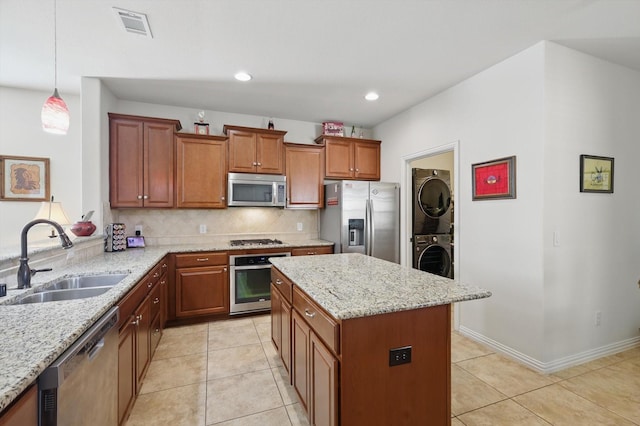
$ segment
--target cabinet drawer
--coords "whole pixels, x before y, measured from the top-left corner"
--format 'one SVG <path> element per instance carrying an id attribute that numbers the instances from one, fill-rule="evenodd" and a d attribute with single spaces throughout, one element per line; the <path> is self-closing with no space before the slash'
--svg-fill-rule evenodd
<path id="1" fill-rule="evenodd" d="M 160 311 L 161 303 L 161 289 L 160 285 L 155 285 L 152 290 L 150 294 L 151 312 L 151 317 L 154 318 L 157 316 Z"/>
<path id="2" fill-rule="evenodd" d="M 335 320 L 325 312 L 305 294 L 297 287 L 293 287 L 293 303 L 294 309 L 302 316 L 315 332 L 327 345 L 334 353 L 339 354 L 339 326 Z"/>
<path id="3" fill-rule="evenodd" d="M 119 308 L 119 318 L 118 327 L 120 327 L 131 319 L 129 318 L 144 299 L 148 292 L 148 289 L 144 279 L 143 279 L 131 290 L 125 296 L 118 304 Z"/>
<path id="4" fill-rule="evenodd" d="M 291 256 L 314 255 L 329 254 L 333 254 L 333 246 L 315 246 L 317 247 L 296 248 L 291 250 Z"/>
<path id="5" fill-rule="evenodd" d="M 277 288 L 284 298 L 291 304 L 292 302 L 292 290 L 293 286 L 289 279 L 284 276 L 281 272 L 274 267 L 271 267 L 271 281 L 275 288 Z"/>
<path id="6" fill-rule="evenodd" d="M 207 266 L 226 265 L 228 261 L 227 260 L 227 252 L 200 252 L 202 253 L 180 254 L 176 254 L 175 257 L 176 268 L 193 267 Z"/>

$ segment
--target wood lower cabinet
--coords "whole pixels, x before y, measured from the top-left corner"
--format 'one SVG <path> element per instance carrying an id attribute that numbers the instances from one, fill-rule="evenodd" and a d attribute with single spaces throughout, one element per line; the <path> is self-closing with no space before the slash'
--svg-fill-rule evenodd
<path id="1" fill-rule="evenodd" d="M 176 134 L 176 208 L 226 208 L 227 176 L 227 138 L 219 136 L 197 135 L 186 135 Z"/>
<path id="2" fill-rule="evenodd" d="M 338 400 L 338 361 L 317 336 L 314 332 L 310 332 L 309 341 L 309 376 L 310 380 L 309 387 L 309 419 L 311 425 L 338 425 L 338 412 L 337 408 Z"/>
<path id="3" fill-rule="evenodd" d="M 162 334 L 161 313 L 166 300 L 162 298 L 162 278 L 166 279 L 168 267 L 166 258 L 161 261 L 141 280 L 127 294 L 118 304 L 120 311 L 119 332 L 118 369 L 118 424 L 123 424 L 127 418 L 139 393 L 153 354 Z"/>
<path id="4" fill-rule="evenodd" d="M 333 254 L 334 250 L 333 246 L 313 246 L 311 247 L 306 247 L 296 248 L 291 250 L 291 256 L 316 255 L 329 254 Z"/>
<path id="5" fill-rule="evenodd" d="M 325 177 L 329 179 L 380 180 L 380 147 L 381 141 L 365 139 L 331 136 L 324 135 L 316 138 L 315 143 L 322 144 L 325 148 Z"/>
<path id="6" fill-rule="evenodd" d="M 221 314 L 229 314 L 229 293 L 228 261 L 226 252 L 205 252 L 194 254 L 174 254 L 176 267 L 175 274 L 175 318 L 181 319 L 206 315 Z"/>
<path id="7" fill-rule="evenodd" d="M 294 310 L 292 313 L 291 325 L 292 339 L 291 343 L 292 349 L 292 359 L 291 378 L 293 386 L 297 393 L 303 408 L 308 414 L 309 408 L 309 371 L 310 327 L 302 318 L 298 312 Z"/>
<path id="8" fill-rule="evenodd" d="M 174 132 L 181 129 L 180 121 L 176 120 L 153 118 L 109 113 L 110 127 L 110 199 L 111 207 L 141 207 L 166 208 L 174 206 Z"/>
<path id="9" fill-rule="evenodd" d="M 271 319 L 272 341 L 280 359 L 289 374 L 291 370 L 291 321 L 292 307 L 291 303 L 292 297 L 292 286 L 290 281 L 283 276 L 278 270 L 272 272 L 271 293 Z"/>
<path id="10" fill-rule="evenodd" d="M 324 148 L 320 146 L 285 143 L 285 165 L 287 181 L 287 208 L 320 208 L 324 207 L 324 185 L 325 161 Z"/>
<path id="11" fill-rule="evenodd" d="M 228 125 L 224 125 L 223 130 L 229 139 L 228 146 L 229 172 L 276 174 L 283 174 L 284 170 L 284 157 L 283 147 L 285 131 L 281 131 Z"/>
<path id="12" fill-rule="evenodd" d="M 13 402 L 11 406 L 4 411 L 0 417 L 0 426 L 38 426 L 38 398 L 37 385 L 35 384 L 29 388 L 19 397 Z"/>

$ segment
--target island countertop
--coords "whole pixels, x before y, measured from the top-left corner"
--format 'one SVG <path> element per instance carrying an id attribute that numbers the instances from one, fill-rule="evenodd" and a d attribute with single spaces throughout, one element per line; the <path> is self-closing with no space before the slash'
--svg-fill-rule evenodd
<path id="1" fill-rule="evenodd" d="M 342 320 L 453 303 L 490 297 L 492 293 L 478 287 L 461 284 L 454 280 L 361 254 L 337 254 L 331 255 L 270 258 L 271 263 L 336 319 Z"/>

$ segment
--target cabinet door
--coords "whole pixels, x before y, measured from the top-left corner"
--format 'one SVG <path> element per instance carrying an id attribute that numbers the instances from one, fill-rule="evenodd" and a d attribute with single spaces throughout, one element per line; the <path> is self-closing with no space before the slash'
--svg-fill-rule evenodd
<path id="1" fill-rule="evenodd" d="M 118 368 L 118 421 L 121 425 L 126 418 L 128 413 L 132 407 L 136 394 L 136 365 L 135 361 L 136 351 L 136 343 L 135 339 L 136 333 L 136 324 L 134 316 L 130 316 L 125 324 L 121 327 L 119 335 Z"/>
<path id="2" fill-rule="evenodd" d="M 270 134 L 262 134 L 260 133 L 256 135 L 256 158 L 257 166 L 256 170 L 258 173 L 273 174 L 283 174 L 283 136 Z"/>
<path id="3" fill-rule="evenodd" d="M 333 254 L 333 246 L 315 246 L 317 247 L 312 247 L 296 248 L 291 250 L 291 256 L 315 255 L 329 254 Z"/>
<path id="4" fill-rule="evenodd" d="M 174 203 L 174 157 L 173 153 L 174 133 L 175 128 L 173 125 L 161 123 L 144 123 L 144 146 L 143 150 L 145 162 L 143 182 L 144 180 L 144 188 L 143 203 L 145 207 L 155 207 L 160 208 L 173 207 Z"/>
<path id="5" fill-rule="evenodd" d="M 291 368 L 293 385 L 299 397 L 301 404 L 308 414 L 309 394 L 309 371 L 308 367 L 309 357 L 309 344 L 310 328 L 297 312 L 293 309 L 291 322 L 292 340 L 292 364 Z"/>
<path id="6" fill-rule="evenodd" d="M 334 139 L 325 141 L 325 149 L 326 161 L 325 174 L 327 178 L 348 178 L 346 179 L 353 178 L 354 174 L 354 163 L 352 143 L 348 141 L 332 140 Z"/>
<path id="7" fill-rule="evenodd" d="M 338 393 L 337 389 L 338 377 L 338 362 L 336 359 L 315 334 L 312 331 L 309 338 L 310 346 L 309 374 L 310 378 L 309 405 L 309 416 L 310 424 L 318 426 L 333 426 L 338 424 L 337 415 Z"/>
<path id="8" fill-rule="evenodd" d="M 188 208 L 226 208 L 226 175 L 227 171 L 226 156 L 226 140 L 212 140 L 184 137 L 176 137 L 176 158 L 177 168 L 176 172 L 177 192 L 177 207 Z"/>
<path id="9" fill-rule="evenodd" d="M 145 376 L 150 362 L 151 356 L 150 338 L 151 334 L 151 301 L 149 296 L 146 296 L 144 300 L 134 313 L 137 325 L 136 326 L 136 394 L 138 394 L 141 388 L 144 376 Z"/>
<path id="10" fill-rule="evenodd" d="M 291 320 L 292 306 L 284 299 L 282 299 L 280 312 L 281 344 L 280 358 L 288 374 L 291 370 L 291 338 L 292 340 L 291 331 Z"/>
<path id="11" fill-rule="evenodd" d="M 37 385 L 32 385 L 19 399 L 15 401 L 11 407 L 4 412 L 0 418 L 0 426 L 38 426 L 38 398 Z"/>
<path id="12" fill-rule="evenodd" d="M 144 190 L 143 181 L 143 166 L 144 162 L 143 151 L 143 123 L 139 121 L 122 119 L 110 119 L 110 199 L 111 207 L 142 207 Z"/>
<path id="13" fill-rule="evenodd" d="M 287 207 L 320 208 L 324 207 L 324 149 L 320 146 L 298 146 L 286 145 L 285 150 L 285 162 L 287 182 Z"/>
<path id="14" fill-rule="evenodd" d="M 255 157 L 256 153 L 256 134 L 250 132 L 235 130 L 231 130 L 228 132 L 229 138 L 229 172 L 239 172 L 252 173 L 256 171 L 257 162 Z"/>
<path id="15" fill-rule="evenodd" d="M 189 268 L 176 269 L 176 278 L 175 282 L 176 292 L 176 318 L 183 318 L 201 315 L 229 313 L 229 284 L 227 266 L 211 266 L 213 267 Z"/>
<path id="16" fill-rule="evenodd" d="M 355 179 L 380 180 L 380 145 L 376 143 L 355 142 L 354 147 Z"/>
<path id="17" fill-rule="evenodd" d="M 271 285 L 271 336 L 272 342 L 279 356 L 280 356 L 282 348 L 282 334 L 281 317 L 282 297 L 272 283 Z"/>

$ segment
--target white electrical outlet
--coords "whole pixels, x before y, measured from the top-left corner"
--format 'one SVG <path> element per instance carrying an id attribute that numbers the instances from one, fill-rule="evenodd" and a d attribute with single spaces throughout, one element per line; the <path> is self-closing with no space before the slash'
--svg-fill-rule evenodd
<path id="1" fill-rule="evenodd" d="M 595 326 L 600 326 L 602 321 L 602 312 L 600 311 L 596 311 L 595 314 Z"/>
<path id="2" fill-rule="evenodd" d="M 202 234 L 206 234 L 207 232 L 207 225 L 203 224 L 200 224 L 199 227 L 199 232 Z"/>
<path id="3" fill-rule="evenodd" d="M 303 229 L 303 223 L 299 222 L 297 224 L 297 231 L 302 231 Z"/>
<path id="4" fill-rule="evenodd" d="M 555 247 L 559 247 L 560 245 L 560 238 L 559 233 L 558 231 L 554 231 L 553 234 L 553 244 Z"/>

